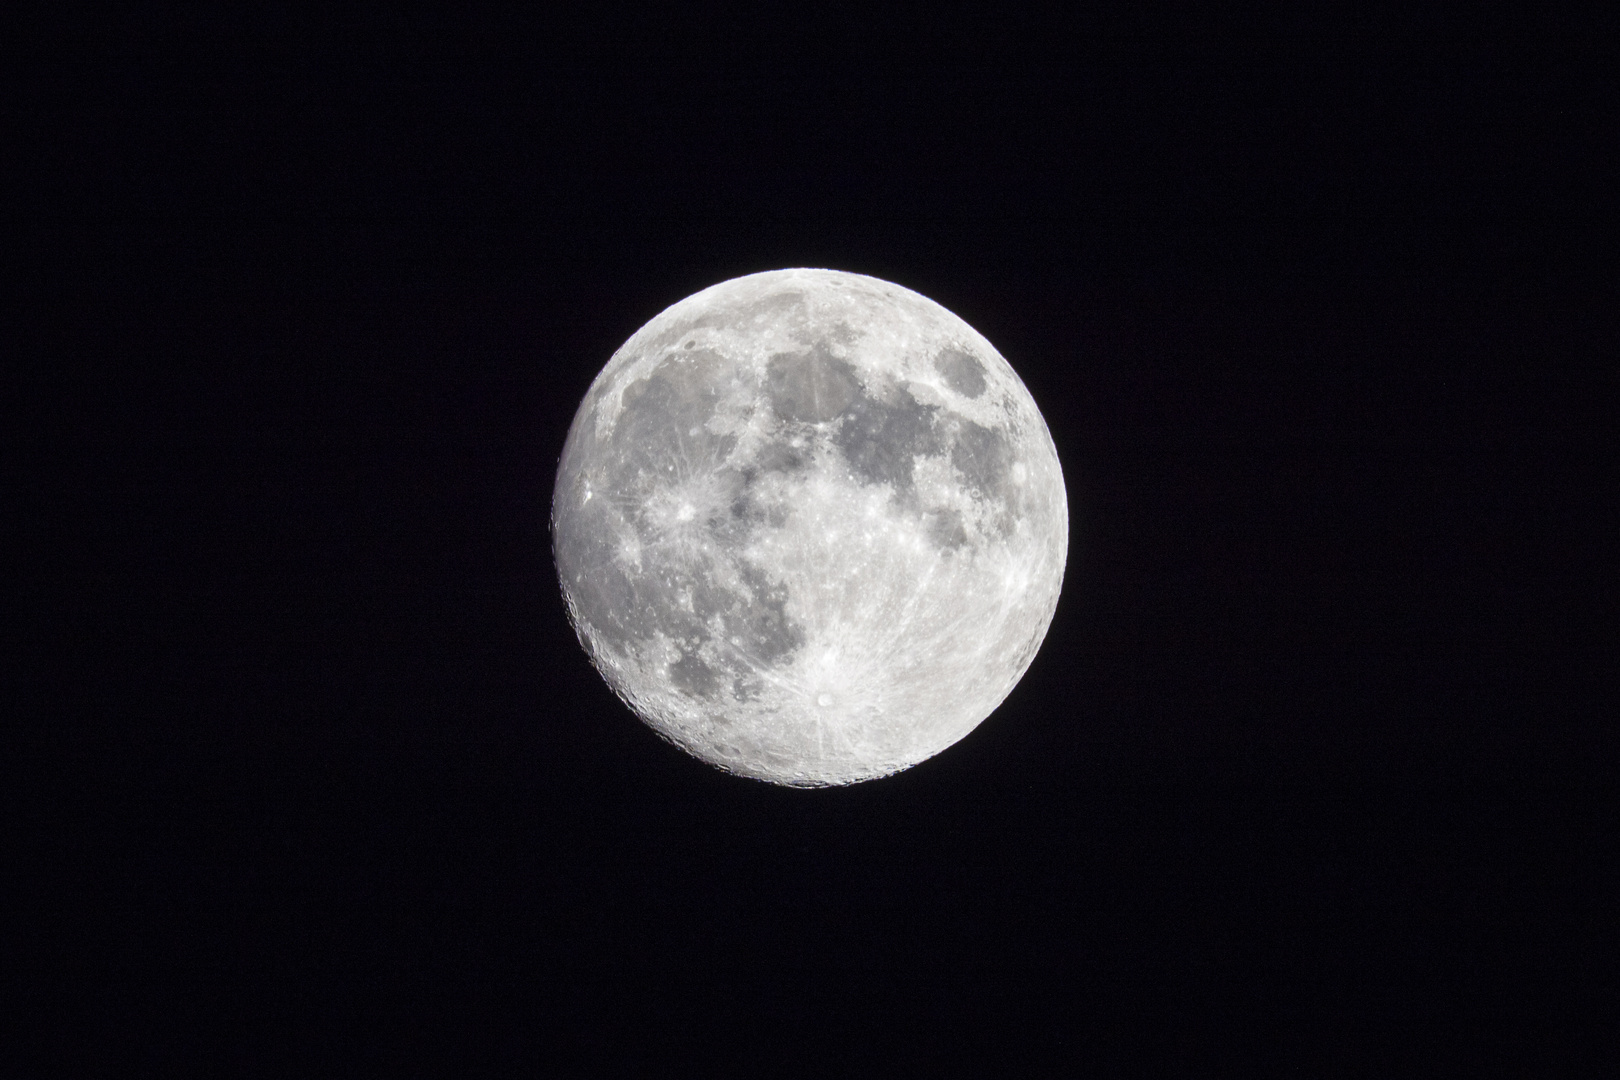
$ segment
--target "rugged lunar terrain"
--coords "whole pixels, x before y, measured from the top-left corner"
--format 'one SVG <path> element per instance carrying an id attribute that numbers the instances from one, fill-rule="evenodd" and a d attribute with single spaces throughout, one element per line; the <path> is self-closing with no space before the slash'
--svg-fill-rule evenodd
<path id="1" fill-rule="evenodd" d="M 656 731 L 709 763 L 740 774 L 796 787 L 841 784 L 890 774 L 940 752 L 975 728 L 1009 693 L 1034 657 L 1055 609 L 1067 550 L 1067 508 L 1059 463 L 1044 421 L 1021 381 L 993 347 L 962 320 L 918 294 L 873 278 L 827 270 L 785 270 L 734 279 L 698 293 L 658 315 L 617 352 L 590 388 L 573 422 L 558 470 L 552 534 L 561 583 L 578 636 L 609 684 Z"/>

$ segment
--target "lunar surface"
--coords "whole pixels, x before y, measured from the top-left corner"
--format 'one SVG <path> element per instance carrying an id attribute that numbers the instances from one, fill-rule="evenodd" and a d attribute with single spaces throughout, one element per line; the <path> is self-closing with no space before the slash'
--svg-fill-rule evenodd
<path id="1" fill-rule="evenodd" d="M 798 788 L 839 785 L 885 776 L 929 758 L 965 737 L 1005 699 L 1035 657 L 1055 610 L 1066 560 L 1068 517 L 1061 469 L 1047 426 L 1022 381 L 988 341 L 952 313 L 917 293 L 879 279 L 830 270 L 794 269 L 749 275 L 716 285 L 671 306 L 624 343 L 595 380 L 573 420 L 559 467 L 552 510 L 554 553 L 571 620 L 590 658 L 614 691 L 656 732 L 704 761 L 737 774 Z"/>

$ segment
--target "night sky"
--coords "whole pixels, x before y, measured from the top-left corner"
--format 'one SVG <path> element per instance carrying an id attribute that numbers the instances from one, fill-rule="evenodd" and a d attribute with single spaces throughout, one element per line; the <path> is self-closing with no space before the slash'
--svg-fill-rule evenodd
<path id="1" fill-rule="evenodd" d="M 1349 1061 L 1373 1072 L 1596 1065 L 1614 1052 L 1615 987 L 1612 651 L 1616 517 L 1614 175 L 1597 153 L 1617 128 L 1612 71 L 1573 52 L 1556 62 L 1317 60 L 1279 48 L 1252 59 L 878 59 L 624 59 L 605 47 L 544 64 L 488 50 L 430 62 L 394 56 L 100 61 L 32 68 L 16 83 L 8 206 L 26 282 L 13 287 L 0 448 L 5 712 L 23 719 L 7 818 L 8 968 L 63 1074 L 416 1069 L 441 1059 L 465 1075 L 892 1074 L 970 1065 L 981 1074 L 1312 1074 Z M 667 305 L 724 278 L 788 266 L 836 267 L 896 281 L 951 308 L 998 346 L 1042 407 L 1064 466 L 1073 523 L 1064 593 L 1043 649 L 1013 695 L 968 739 L 907 773 L 846 789 L 798 792 L 725 776 L 661 742 L 610 694 L 572 635 L 554 577 L 547 524 L 552 476 L 573 409 L 617 345 Z"/>

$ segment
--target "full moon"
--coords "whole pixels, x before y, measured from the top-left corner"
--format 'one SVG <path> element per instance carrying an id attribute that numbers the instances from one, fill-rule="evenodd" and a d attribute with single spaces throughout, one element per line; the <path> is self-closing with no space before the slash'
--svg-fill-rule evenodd
<path id="1" fill-rule="evenodd" d="M 598 374 L 573 419 L 558 469 L 551 512 L 554 554 L 571 621 L 590 658 L 614 692 L 657 733 L 700 759 L 735 774 L 795 787 L 843 785 L 893 774 L 943 751 L 971 732 L 1006 698 L 1032 662 L 1056 609 L 1067 554 L 1068 512 L 1060 464 L 1046 423 L 1021 379 L 988 341 L 949 310 L 912 291 L 872 277 L 824 269 L 790 269 L 744 276 L 707 288 L 665 310 L 629 339 Z"/>

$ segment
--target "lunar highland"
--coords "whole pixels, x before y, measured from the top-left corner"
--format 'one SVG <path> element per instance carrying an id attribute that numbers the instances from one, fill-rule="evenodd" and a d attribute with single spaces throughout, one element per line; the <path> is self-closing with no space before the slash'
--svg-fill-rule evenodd
<path id="1" fill-rule="evenodd" d="M 992 345 L 957 316 L 919 294 L 879 279 L 832 270 L 794 269 L 748 275 L 707 288 L 660 313 L 617 351 L 590 387 L 573 421 L 558 469 L 552 511 L 554 554 L 570 618 L 586 651 L 611 688 L 657 733 L 704 761 L 737 774 L 798 788 L 839 785 L 881 777 L 915 765 L 963 739 L 1005 699 L 1030 665 L 1053 617 L 1065 566 L 1068 520 L 1063 476 L 1048 428 L 1024 384 Z"/>

